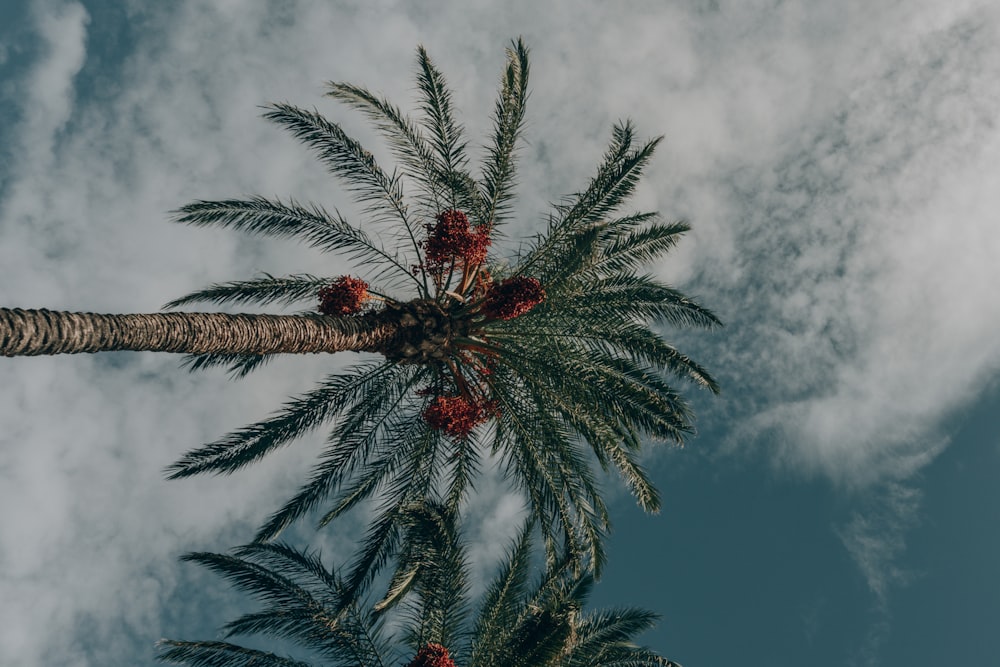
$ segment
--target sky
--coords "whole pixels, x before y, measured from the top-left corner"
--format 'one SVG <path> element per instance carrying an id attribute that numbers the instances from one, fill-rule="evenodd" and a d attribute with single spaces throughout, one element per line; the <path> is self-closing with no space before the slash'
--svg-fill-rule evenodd
<path id="1" fill-rule="evenodd" d="M 102 312 L 146 312 L 210 282 L 249 278 L 260 272 L 339 275 L 349 266 L 300 245 L 172 224 L 168 212 L 190 201 L 257 193 L 351 209 L 348 199 L 296 141 L 261 119 L 259 105 L 280 100 L 321 110 L 388 162 L 388 153 L 356 114 L 321 96 L 326 80 L 361 82 L 410 109 L 416 44 L 423 44 L 447 76 L 472 145 L 484 143 L 506 43 L 521 34 L 532 50 L 531 89 L 514 235 L 538 232 L 549 202 L 584 187 L 619 118 L 632 118 L 641 135 L 665 137 L 633 203 L 693 225 L 678 249 L 652 271 L 716 311 L 727 325 L 715 332 L 665 331 L 665 335 L 710 369 L 724 387 L 718 398 L 685 386 L 698 413 L 698 434 L 682 449 L 653 445 L 646 461 L 665 497 L 662 515 L 645 517 L 611 479 L 607 484 L 615 523 L 607 572 L 593 595 L 595 605 L 643 605 L 663 618 L 641 641 L 684 665 L 867 666 L 992 663 L 1000 650 L 995 621 L 1000 617 L 1000 433 L 1000 297 L 1000 187 L 1000 8 L 975 0 L 782 0 L 403 2 L 180 0 L 170 3 L 13 0 L 0 7 L 0 305 Z M 255 526 L 296 487 L 323 441 L 307 438 L 238 476 L 166 482 L 161 471 L 184 451 L 257 419 L 349 359 L 284 359 L 236 384 L 219 372 L 190 375 L 170 355 L 112 354 L 0 360 L 0 665 L 151 665 L 157 638 L 206 638 L 247 604 L 218 581 L 176 561 L 184 551 L 227 549 L 251 538 Z M 468 512 L 478 571 L 488 575 L 494 549 L 521 519 L 520 503 L 498 481 L 486 479 Z M 347 559 L 361 516 L 330 531 L 295 531 L 332 561 Z"/>

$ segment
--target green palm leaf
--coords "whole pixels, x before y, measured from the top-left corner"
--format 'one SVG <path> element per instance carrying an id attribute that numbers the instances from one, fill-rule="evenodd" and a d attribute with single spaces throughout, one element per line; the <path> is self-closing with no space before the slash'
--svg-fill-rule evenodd
<path id="1" fill-rule="evenodd" d="M 319 277 L 308 274 L 300 274 L 283 277 L 276 277 L 265 273 L 263 277 L 247 281 L 236 281 L 214 284 L 204 289 L 196 291 L 165 304 L 164 309 L 180 307 L 202 302 L 209 302 L 219 304 L 252 304 L 265 305 L 274 303 L 288 305 L 305 300 L 314 301 L 319 290 L 332 282 L 332 278 Z"/>
<path id="2" fill-rule="evenodd" d="M 163 662 L 189 665 L 193 667 L 313 667 L 313 664 L 279 656 L 272 653 L 246 648 L 225 642 L 214 641 L 190 642 L 163 640 L 157 645 L 165 649 L 158 655 L 158 659 Z"/>
<path id="3" fill-rule="evenodd" d="M 383 375 L 400 374 L 400 368 L 394 364 L 374 362 L 355 367 L 352 372 L 330 376 L 314 390 L 286 404 L 285 409 L 272 418 L 240 429 L 220 440 L 192 451 L 168 468 L 171 478 L 180 478 L 207 471 L 218 473 L 230 473 L 252 463 L 277 448 L 286 445 L 293 439 L 331 419 L 352 403 L 361 400 L 367 387 L 379 381 Z"/>
<path id="4" fill-rule="evenodd" d="M 374 241 L 363 231 L 351 225 L 338 214 L 332 215 L 317 205 L 301 206 L 292 200 L 288 204 L 256 196 L 244 200 L 197 201 L 180 208 L 174 218 L 178 222 L 200 226 L 220 226 L 250 233 L 278 237 L 296 237 L 325 252 L 341 252 L 351 259 L 378 267 L 376 275 L 403 281 L 414 281 L 408 261 L 397 253 L 388 251 L 378 242 Z"/>
<path id="5" fill-rule="evenodd" d="M 550 221 L 548 232 L 540 237 L 518 261 L 519 272 L 537 271 L 536 266 L 557 263 L 559 258 L 553 255 L 553 250 L 568 237 L 595 223 L 600 223 L 624 204 L 634 191 L 643 169 L 647 165 L 662 137 L 651 139 L 637 149 L 630 148 L 634 137 L 634 129 L 630 121 L 615 125 L 611 144 L 597 173 L 592 179 L 586 190 L 555 207 L 557 214 Z"/>
<path id="6" fill-rule="evenodd" d="M 512 212 L 512 200 L 516 169 L 515 151 L 523 129 L 528 91 L 527 87 L 529 70 L 528 49 L 519 38 L 507 51 L 507 64 L 501 80 L 500 90 L 494 112 L 494 129 L 483 170 L 484 209 L 483 222 L 502 223 Z"/>
<path id="7" fill-rule="evenodd" d="M 221 366 L 227 366 L 231 378 L 236 379 L 244 377 L 273 359 L 273 355 L 269 355 L 245 353 L 209 353 L 205 354 L 194 354 L 185 356 L 180 365 L 194 371 Z"/>
<path id="8" fill-rule="evenodd" d="M 307 663 L 226 642 L 161 641 L 159 660 L 183 664 L 227 667 L 247 665 L 377 667 L 406 664 L 416 654 L 415 665 L 423 665 L 419 652 L 433 646 L 444 664 L 456 667 L 596 667 L 600 665 L 666 667 L 674 664 L 647 648 L 634 644 L 635 636 L 651 627 L 657 616 L 640 609 L 624 608 L 584 611 L 594 580 L 591 574 L 577 568 L 572 554 L 559 553 L 542 572 L 536 572 L 532 545 L 535 522 L 529 520 L 519 532 L 478 604 L 471 603 L 468 570 L 468 547 L 455 512 L 444 503 L 429 496 L 401 507 L 394 526 L 402 533 L 404 545 L 394 561 L 394 571 L 378 604 L 368 605 L 371 581 L 354 590 L 336 570 L 325 567 L 318 554 L 301 551 L 285 544 L 254 544 L 236 549 L 230 554 L 193 553 L 185 559 L 206 566 L 258 600 L 263 606 L 225 625 L 227 639 L 237 634 L 290 641 L 310 657 Z"/>
<path id="9" fill-rule="evenodd" d="M 366 150 L 355 140 L 346 135 L 340 126 L 327 120 L 315 111 L 311 112 L 286 104 L 274 104 L 264 116 L 291 131 L 294 136 L 314 150 L 320 159 L 332 173 L 345 182 L 347 190 L 354 193 L 356 200 L 365 205 L 365 211 L 374 222 L 394 220 L 401 223 L 414 253 L 413 260 L 420 255 L 417 239 L 417 230 L 411 222 L 403 196 L 403 190 L 399 176 L 386 174 L 379 166 L 370 152 Z"/>
<path id="10" fill-rule="evenodd" d="M 404 175 L 417 185 L 422 194 L 420 201 L 423 207 L 423 216 L 429 217 L 446 208 L 450 198 L 446 193 L 443 181 L 442 168 L 418 125 L 403 114 L 399 108 L 384 98 L 380 98 L 363 87 L 343 82 L 329 82 L 327 95 L 344 103 L 364 113 L 384 136 L 395 158 L 400 162 Z"/>

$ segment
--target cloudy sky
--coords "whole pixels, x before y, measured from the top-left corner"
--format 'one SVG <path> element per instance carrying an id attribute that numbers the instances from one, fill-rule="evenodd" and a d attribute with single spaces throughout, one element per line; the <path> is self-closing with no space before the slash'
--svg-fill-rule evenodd
<path id="1" fill-rule="evenodd" d="M 506 41 L 522 34 L 532 49 L 532 83 L 516 232 L 537 231 L 547 204 L 585 184 L 617 118 L 631 117 L 644 134 L 666 136 L 635 203 L 691 222 L 694 229 L 658 273 L 718 312 L 728 325 L 720 332 L 667 334 L 718 375 L 725 390 L 718 399 L 694 392 L 700 432 L 685 450 L 655 449 L 648 460 L 666 500 L 662 516 L 644 517 L 612 483 L 615 523 L 610 566 L 594 602 L 652 607 L 664 620 L 642 641 L 686 665 L 856 665 L 991 664 L 1000 650 L 1000 532 L 1000 388 L 1000 232 L 1000 12 L 994 3 L 971 0 L 689 0 L 634 2 L 340 2 L 328 0 L 179 0 L 175 2 L 7 0 L 0 13 L 0 305 L 143 313 L 208 282 L 290 272 L 342 273 L 346 266 L 301 246 L 173 225 L 168 212 L 189 201 L 256 193 L 309 200 L 350 211 L 344 196 L 296 142 L 259 118 L 261 103 L 286 100 L 322 111 L 370 144 L 373 136 L 356 115 L 321 97 L 325 80 L 360 82 L 406 106 L 413 98 L 413 49 L 422 42 L 448 76 L 470 138 L 484 137 Z M 321 443 L 308 439 L 237 477 L 167 483 L 160 471 L 182 452 L 268 413 L 340 362 L 290 358 L 236 384 L 220 373 L 187 374 L 167 355 L 123 353 L 99 356 L 2 360 L 0 367 L 0 665 L 121 666 L 151 664 L 155 639 L 208 637 L 241 603 L 222 584 L 175 562 L 179 553 L 237 545 L 296 485 Z M 476 534 L 499 535 L 516 523 L 519 503 L 488 482 L 475 508 Z M 349 555 L 351 525 L 334 532 L 301 533 L 333 560 Z"/>

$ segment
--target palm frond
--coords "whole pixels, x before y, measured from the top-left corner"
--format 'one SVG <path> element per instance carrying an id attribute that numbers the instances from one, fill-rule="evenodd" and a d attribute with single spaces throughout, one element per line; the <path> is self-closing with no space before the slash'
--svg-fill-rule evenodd
<path id="1" fill-rule="evenodd" d="M 534 667 L 538 665 L 553 665 L 565 650 L 572 637 L 573 624 L 572 613 L 557 609 L 543 609 L 528 616 L 508 637 L 509 651 L 503 662 L 512 667 Z"/>
<path id="2" fill-rule="evenodd" d="M 401 112 L 399 108 L 385 99 L 377 96 L 365 88 L 347 83 L 329 82 L 327 95 L 363 112 L 386 138 L 393 155 L 400 161 L 405 175 L 420 188 L 423 194 L 424 215 L 429 218 L 447 207 L 448 196 L 442 181 L 443 170 L 426 139 L 418 126 Z"/>
<path id="3" fill-rule="evenodd" d="M 662 137 L 655 137 L 634 150 L 630 150 L 634 136 L 634 128 L 629 120 L 614 126 L 612 142 L 597 173 L 586 190 L 568 202 L 556 207 L 561 215 L 558 227 L 567 231 L 579 226 L 600 221 L 618 209 L 633 193 L 643 169 L 647 165 Z"/>
<path id="4" fill-rule="evenodd" d="M 279 277 L 264 273 L 262 277 L 247 281 L 235 281 L 213 284 L 206 288 L 188 294 L 165 304 L 162 308 L 169 309 L 199 303 L 209 302 L 219 304 L 256 304 L 263 305 L 275 303 L 282 305 L 288 305 L 305 300 L 316 301 L 318 290 L 329 284 L 334 278 L 303 274 Z"/>
<path id="5" fill-rule="evenodd" d="M 475 225 L 489 225 L 492 221 L 488 217 L 486 205 L 478 182 L 466 170 L 450 170 L 443 173 L 441 181 L 452 194 L 452 207 L 468 211 L 470 218 Z"/>
<path id="6" fill-rule="evenodd" d="M 575 650 L 585 653 L 589 651 L 595 653 L 613 646 L 627 645 L 633 637 L 653 628 L 660 617 L 655 613 L 647 610 L 635 608 L 608 608 L 585 616 L 578 625 Z"/>
<path id="7" fill-rule="evenodd" d="M 398 366 L 387 362 L 374 362 L 357 366 L 345 374 L 328 376 L 316 389 L 286 403 L 285 409 L 273 417 L 238 430 L 219 440 L 191 451 L 167 468 L 168 478 L 175 479 L 209 471 L 218 474 L 228 474 L 248 465 L 336 416 L 346 407 L 363 396 L 366 387 L 380 379 L 382 375 L 398 372 Z"/>
<path id="8" fill-rule="evenodd" d="M 558 246 L 565 238 L 592 224 L 599 223 L 625 203 L 634 191 L 642 171 L 651 157 L 662 137 L 653 138 L 635 150 L 630 149 L 635 133 L 630 121 L 614 126 L 612 141 L 601 165 L 585 191 L 555 207 L 557 214 L 550 222 L 548 231 L 539 237 L 526 254 L 520 257 L 517 263 L 517 272 L 528 276 L 534 271 L 535 265 L 547 257 L 553 248 Z"/>
<path id="9" fill-rule="evenodd" d="M 602 543 L 603 534 L 609 529 L 610 523 L 607 511 L 587 462 L 575 444 L 566 426 L 540 394 L 508 382 L 496 381 L 491 384 L 500 409 L 496 427 L 497 449 L 503 451 L 503 462 L 507 475 L 527 494 L 532 514 L 537 517 L 549 550 L 555 549 L 553 527 L 560 529 L 572 553 L 588 559 L 588 565 L 600 573 L 606 558 Z"/>
<path id="10" fill-rule="evenodd" d="M 340 252 L 353 261 L 372 265 L 376 268 L 375 277 L 401 283 L 411 281 L 420 287 L 409 267 L 413 262 L 390 251 L 372 239 L 363 231 L 353 226 L 338 214 L 332 215 L 317 205 L 301 206 L 292 200 L 287 203 L 256 196 L 244 200 L 196 201 L 182 207 L 175 212 L 175 221 L 198 226 L 220 226 L 250 233 L 282 238 L 297 238 L 325 252 Z"/>
<path id="11" fill-rule="evenodd" d="M 465 151 L 466 143 L 463 137 L 463 127 L 455 120 L 451 102 L 451 94 L 443 76 L 433 63 L 423 46 L 418 46 L 417 58 L 418 62 L 417 83 L 421 97 L 422 125 L 428 133 L 431 145 L 444 172 L 449 173 L 463 170 L 468 161 Z"/>
<path id="12" fill-rule="evenodd" d="M 624 320 L 601 319 L 592 317 L 582 318 L 579 312 L 574 312 L 572 316 L 545 316 L 541 315 L 529 325 L 518 331 L 516 336 L 532 346 L 538 347 L 566 349 L 582 363 L 592 354 L 626 358 L 660 372 L 667 372 L 679 377 L 688 379 L 716 393 L 720 392 L 718 384 L 707 370 L 644 326 Z M 509 340 L 506 334 L 495 335 L 497 340 Z"/>
<path id="13" fill-rule="evenodd" d="M 321 563 L 318 552 L 301 551 L 288 544 L 280 542 L 263 543 L 255 542 L 234 548 L 231 552 L 235 557 L 262 565 L 280 576 L 296 581 L 297 585 L 309 591 L 311 595 L 327 603 L 334 604 L 339 602 L 342 585 L 337 577 Z"/>
<path id="14" fill-rule="evenodd" d="M 438 501 L 429 499 L 406 508 L 402 520 L 404 535 L 394 574 L 390 582 L 390 589 L 405 589 L 409 594 L 403 606 L 408 627 L 405 640 L 412 647 L 417 648 L 429 642 L 452 645 L 457 642 L 466 614 L 466 596 L 468 592 L 468 576 L 464 545 L 458 527 L 456 513 Z M 392 597 L 385 597 L 380 605 L 383 610 L 400 601 L 404 597 L 398 593 Z"/>
<path id="15" fill-rule="evenodd" d="M 505 626 L 492 626 L 493 634 L 475 632 L 471 652 L 476 660 L 469 663 L 484 667 L 535 667 L 556 664 L 571 646 L 577 616 L 592 581 L 591 575 L 577 573 L 572 555 L 564 554 L 553 561 L 538 580 L 514 599 L 510 599 L 504 614 Z"/>
<path id="16" fill-rule="evenodd" d="M 472 644 L 469 664 L 487 666 L 492 662 L 487 656 L 497 653 L 503 642 L 504 634 L 514 627 L 521 609 L 520 605 L 529 581 L 532 551 L 531 545 L 532 539 L 533 522 L 529 521 L 524 525 L 500 567 L 499 571 L 486 590 L 482 603 L 478 612 L 472 634 L 478 640 Z"/>
<path id="17" fill-rule="evenodd" d="M 291 607 L 310 606 L 314 601 L 311 595 L 291 578 L 282 575 L 269 568 L 235 556 L 208 552 L 196 552 L 183 555 L 180 560 L 196 563 L 223 577 L 238 589 L 255 597 L 263 602 L 271 604 L 281 604 Z"/>
<path id="18" fill-rule="evenodd" d="M 380 638 L 380 626 L 358 612 L 355 598 L 343 596 L 344 587 L 335 574 L 325 570 L 317 558 L 284 545 L 249 545 L 235 550 L 234 555 L 207 553 L 189 553 L 181 559 L 198 563 L 229 580 L 236 588 L 252 595 L 266 605 L 263 610 L 243 615 L 223 627 L 227 637 L 239 634 L 271 636 L 295 642 L 323 657 L 360 666 L 383 667 L 382 655 L 386 650 L 385 642 Z"/>
<path id="19" fill-rule="evenodd" d="M 599 241 L 607 232 L 607 223 L 593 223 L 560 235 L 553 239 L 543 259 L 536 262 L 533 271 L 534 275 L 553 292 L 559 291 L 567 280 L 593 266 L 599 257 Z"/>
<path id="20" fill-rule="evenodd" d="M 658 619 L 658 615 L 643 609 L 631 608 L 612 608 L 585 615 L 577 625 L 575 641 L 571 651 L 564 663 L 565 667 L 680 667 L 680 665 L 661 656 L 647 648 L 635 645 L 633 641 L 634 637 L 652 628 Z"/>
<path id="21" fill-rule="evenodd" d="M 691 229 L 685 221 L 666 224 L 656 223 L 634 230 L 610 236 L 602 245 L 599 259 L 592 265 L 591 270 L 606 275 L 623 271 L 632 271 L 657 259 L 675 247 L 681 235 Z M 616 231 L 623 227 L 623 220 L 630 220 L 626 218 L 608 222 L 608 228 Z M 640 214 L 644 216 L 654 216 L 657 214 Z"/>
<path id="22" fill-rule="evenodd" d="M 515 184 L 516 163 L 515 149 L 523 127 L 528 93 L 528 77 L 529 73 L 528 50 L 523 41 L 518 38 L 507 50 L 507 62 L 501 81 L 500 89 L 494 112 L 494 129 L 483 171 L 483 182 L 485 213 L 485 222 L 500 224 L 510 215 L 512 207 L 510 202 Z"/>
<path id="23" fill-rule="evenodd" d="M 660 494 L 646 471 L 636 460 L 636 456 L 630 449 L 623 446 L 621 439 L 613 440 L 609 439 L 603 446 L 620 474 L 627 488 L 636 500 L 638 505 L 645 511 L 652 514 L 658 513 L 662 505 Z"/>
<path id="24" fill-rule="evenodd" d="M 224 626 L 230 634 L 245 633 L 275 633 L 264 625 L 254 630 L 253 622 L 269 622 L 286 633 L 277 635 L 295 640 L 322 655 L 335 657 L 353 664 L 381 667 L 384 655 L 389 655 L 389 646 L 382 635 L 380 622 L 358 607 L 359 598 L 348 594 L 345 585 L 337 574 L 323 565 L 318 554 L 299 550 L 286 544 L 273 543 L 252 543 L 232 550 L 235 556 L 268 569 L 280 576 L 293 581 L 317 603 L 296 612 L 288 607 L 274 606 L 258 614 L 251 614 L 243 616 L 244 626 L 240 625 L 241 618 Z M 283 623 L 293 626 L 284 628 Z"/>
<path id="25" fill-rule="evenodd" d="M 457 515 L 432 494 L 391 508 L 397 515 L 388 525 L 399 539 L 394 572 L 381 603 L 368 607 L 369 581 L 357 589 L 321 562 L 319 555 L 280 543 L 252 544 L 237 548 L 230 554 L 195 553 L 184 557 L 214 571 L 262 602 L 263 608 L 245 614 L 223 626 L 228 636 L 242 634 L 284 639 L 305 650 L 322 664 L 380 667 L 403 664 L 399 657 L 417 655 L 431 644 L 448 651 L 457 667 L 680 667 L 646 648 L 635 645 L 634 636 L 650 628 L 657 615 L 639 609 L 620 608 L 583 612 L 594 582 L 593 574 L 578 567 L 577 559 L 570 550 L 562 550 L 533 578 L 533 519 L 526 520 L 473 614 L 468 602 L 467 549 Z M 225 642 L 185 642 L 162 640 L 160 660 L 195 665 L 275 665 L 279 667 L 307 667 L 307 663 Z M 399 607 L 393 622 L 397 629 L 391 639 L 385 631 L 384 612 L 390 605 Z M 371 545 L 365 544 L 357 556 L 363 558 Z M 395 651 L 389 640 L 404 646 Z"/>
<path id="26" fill-rule="evenodd" d="M 552 301 L 549 306 L 544 305 L 533 315 L 537 317 L 552 311 L 572 314 L 582 321 L 598 320 L 612 312 L 617 313 L 620 318 L 642 321 L 660 320 L 675 326 L 693 326 L 708 328 L 719 326 L 721 322 L 715 314 L 673 288 L 659 283 L 650 277 L 628 273 L 619 273 L 608 277 L 595 280 L 581 281 Z"/>
<path id="27" fill-rule="evenodd" d="M 624 483 L 643 510 L 654 514 L 660 510 L 660 498 L 659 493 L 646 473 L 635 459 L 632 450 L 638 449 L 638 443 L 630 423 L 621 424 L 619 413 L 609 410 L 593 413 L 593 404 L 591 400 L 582 399 L 570 392 L 550 391 L 546 386 L 540 386 L 535 389 L 542 395 L 547 397 L 569 426 L 579 433 L 583 440 L 589 443 L 599 463 L 607 471 L 609 463 L 614 465 L 620 474 Z"/>
<path id="28" fill-rule="evenodd" d="M 574 363 L 578 359 L 568 358 L 562 359 L 549 366 L 553 369 L 561 369 L 563 373 L 573 372 L 578 375 L 570 380 L 553 375 L 547 377 L 547 385 L 559 387 L 565 391 L 579 392 L 586 391 L 589 384 L 591 394 L 596 388 L 605 398 L 606 408 L 614 410 L 620 419 L 653 436 L 681 443 L 692 429 L 690 409 L 679 393 L 656 376 L 630 360 L 603 355 L 591 354 L 585 364 Z M 591 405 L 604 406 L 591 398 Z"/>
<path id="29" fill-rule="evenodd" d="M 242 378 L 259 368 L 276 356 L 271 354 L 226 353 L 208 353 L 204 354 L 191 354 L 182 358 L 181 367 L 186 368 L 192 372 L 222 366 L 228 366 L 228 372 L 231 378 L 236 379 Z"/>
<path id="30" fill-rule="evenodd" d="M 379 166 L 370 152 L 366 150 L 355 140 L 348 136 L 338 124 L 330 122 L 317 112 L 304 110 L 288 104 L 274 104 L 269 106 L 264 117 L 290 130 L 294 136 L 314 150 L 319 158 L 333 174 L 345 182 L 347 190 L 353 193 L 357 201 L 365 206 L 365 210 L 374 221 L 393 220 L 401 224 L 414 253 L 412 260 L 416 263 L 421 256 L 418 240 L 418 228 L 410 219 L 403 196 L 403 189 L 399 176 L 386 174 Z"/>
<path id="31" fill-rule="evenodd" d="M 445 453 L 447 464 L 447 477 L 450 481 L 445 501 L 448 508 L 456 512 L 475 488 L 475 481 L 481 469 L 481 457 L 480 452 L 484 450 L 482 443 L 474 433 L 470 438 L 449 441 L 450 450 Z"/>
<path id="32" fill-rule="evenodd" d="M 630 360 L 602 353 L 598 350 L 582 350 L 556 340 L 549 340 L 533 345 L 506 345 L 505 362 L 523 373 L 530 369 L 533 374 L 524 380 L 539 390 L 545 386 L 551 391 L 565 393 L 569 398 L 585 402 L 598 412 L 606 408 L 613 408 L 617 413 L 616 422 L 633 425 L 656 435 L 680 442 L 691 427 L 690 411 L 680 394 L 647 369 Z"/>
<path id="33" fill-rule="evenodd" d="M 616 468 L 642 508 L 651 512 L 659 511 L 659 494 L 631 452 L 640 447 L 635 433 L 641 432 L 681 443 L 689 428 L 689 417 L 686 405 L 671 388 L 632 362 L 614 357 L 578 351 L 550 340 L 536 346 L 513 347 L 505 361 L 531 387 L 533 392 L 564 420 L 564 427 L 576 433 L 590 445 L 599 463 L 605 467 L 611 462 Z M 548 451 L 561 451 L 549 445 Z"/>
<path id="34" fill-rule="evenodd" d="M 363 467 L 363 474 L 335 504 L 334 516 L 345 512 L 370 496 L 405 461 L 403 454 L 410 450 L 395 445 L 420 425 L 419 416 L 405 405 L 413 400 L 409 392 L 426 374 L 426 370 L 417 367 L 395 366 L 378 376 L 369 378 L 365 385 L 365 394 L 351 397 L 356 401 L 345 409 L 343 418 L 333 435 L 331 444 L 321 456 L 320 462 L 314 467 L 306 484 L 259 529 L 255 541 L 271 540 L 294 521 L 313 509 L 332 493 L 350 480 L 359 467 Z"/>
<path id="35" fill-rule="evenodd" d="M 562 663 L 567 667 L 682 667 L 678 663 L 661 656 L 653 651 L 644 647 L 628 646 L 616 646 L 606 648 L 596 654 L 582 651 L 575 651 Z"/>
<path id="36" fill-rule="evenodd" d="M 157 644 L 161 651 L 157 656 L 158 661 L 177 664 L 186 664 L 192 667 L 314 667 L 313 664 L 277 655 L 273 653 L 242 647 L 231 643 L 216 641 L 182 641 L 162 640 Z"/>
<path id="37" fill-rule="evenodd" d="M 403 520 L 409 507 L 422 501 L 429 496 L 437 480 L 437 458 L 441 437 L 429 428 L 425 427 L 420 429 L 410 429 L 397 445 L 405 455 L 399 455 L 399 460 L 405 460 L 405 464 L 387 485 L 379 500 L 379 508 L 362 542 L 362 548 L 352 562 L 346 581 L 350 593 L 362 590 L 397 552 Z M 325 525 L 355 505 L 360 494 L 354 489 L 349 489 L 320 520 L 320 526 Z"/>

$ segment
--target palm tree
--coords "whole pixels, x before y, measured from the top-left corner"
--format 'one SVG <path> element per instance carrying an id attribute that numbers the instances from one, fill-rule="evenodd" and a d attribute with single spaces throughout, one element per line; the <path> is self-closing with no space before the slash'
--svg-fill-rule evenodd
<path id="1" fill-rule="evenodd" d="M 224 641 L 160 641 L 160 661 L 202 667 L 307 667 L 318 664 L 369 667 L 406 664 L 420 667 L 681 667 L 632 641 L 633 637 L 652 626 L 657 616 L 645 610 L 625 607 L 586 613 L 583 608 L 593 583 L 593 575 L 571 568 L 571 557 L 550 563 L 541 577 L 532 583 L 531 525 L 521 532 L 473 615 L 470 605 L 465 549 L 451 513 L 441 505 L 424 505 L 407 512 L 408 534 L 417 538 L 400 562 L 388 596 L 375 605 L 361 604 L 335 570 L 328 570 L 317 556 L 280 543 L 256 543 L 236 549 L 232 554 L 194 553 L 183 557 L 218 573 L 265 604 L 261 610 L 244 615 L 223 627 Z M 298 645 L 315 663 L 228 642 L 234 635 L 261 635 Z M 396 631 L 387 631 L 386 612 L 396 607 Z"/>
<path id="2" fill-rule="evenodd" d="M 357 587 L 398 548 L 401 508 L 440 490 L 454 509 L 463 501 L 487 455 L 496 455 L 506 476 L 524 493 L 552 554 L 562 543 L 599 573 L 604 557 L 600 541 L 610 525 L 593 466 L 617 470 L 642 508 L 657 512 L 661 499 L 637 459 L 645 437 L 680 443 L 692 430 L 692 415 L 682 396 L 664 380 L 664 373 L 685 378 L 716 392 L 716 383 L 703 368 L 663 339 L 656 325 L 712 327 L 719 323 L 712 313 L 639 269 L 667 252 L 689 227 L 683 222 L 661 222 L 655 213 L 622 211 L 660 139 L 638 142 L 630 122 L 616 124 L 605 157 L 584 189 L 553 206 L 545 230 L 505 257 L 489 251 L 502 242 L 502 226 L 512 215 L 516 160 L 528 93 L 528 50 L 519 39 L 508 48 L 490 138 L 478 180 L 472 176 L 462 127 L 456 122 L 446 82 L 422 47 L 418 49 L 419 121 L 412 121 L 394 105 L 359 86 L 331 82 L 328 95 L 364 113 L 385 137 L 399 167 L 390 173 L 339 126 L 316 113 L 286 104 L 272 104 L 264 115 L 302 140 L 359 201 L 369 221 L 365 230 L 318 206 L 258 197 L 192 203 L 178 210 L 177 221 L 195 225 L 225 227 L 253 234 L 299 239 L 321 250 L 344 254 L 368 272 L 365 278 L 294 275 L 215 284 L 169 303 L 168 308 L 200 303 L 282 305 L 319 300 L 318 311 L 293 316 L 181 312 L 120 316 L 0 309 L 0 353 L 11 355 L 127 349 L 185 352 L 191 369 L 226 365 L 236 377 L 247 374 L 278 353 L 357 351 L 382 355 L 326 377 L 316 388 L 290 400 L 278 413 L 189 452 L 168 469 L 172 479 L 203 473 L 228 474 L 256 461 L 310 430 L 332 422 L 328 446 L 303 488 L 262 526 L 255 539 L 272 540 L 287 526 L 330 498 L 321 526 L 368 499 L 378 498 L 378 512 L 351 580 Z"/>

